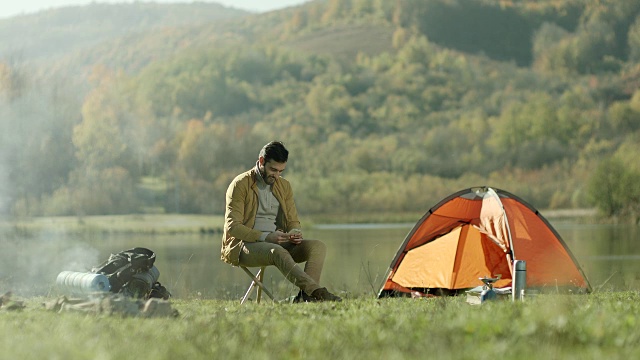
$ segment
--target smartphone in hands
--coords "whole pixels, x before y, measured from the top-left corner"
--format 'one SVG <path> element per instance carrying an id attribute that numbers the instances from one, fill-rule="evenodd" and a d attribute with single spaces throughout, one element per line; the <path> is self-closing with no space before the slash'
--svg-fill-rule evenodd
<path id="1" fill-rule="evenodd" d="M 297 229 L 294 229 L 289 232 L 289 238 L 291 242 L 298 243 L 302 240 L 302 233 L 301 231 Z"/>

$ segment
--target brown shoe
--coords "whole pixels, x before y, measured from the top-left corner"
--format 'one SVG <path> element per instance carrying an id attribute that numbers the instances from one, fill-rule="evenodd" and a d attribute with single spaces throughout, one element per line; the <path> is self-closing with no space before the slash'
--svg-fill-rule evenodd
<path id="1" fill-rule="evenodd" d="M 318 300 L 314 297 L 307 295 L 304 291 L 300 290 L 298 294 L 294 297 L 292 302 L 294 303 L 313 302 L 317 302 Z"/>
<path id="2" fill-rule="evenodd" d="M 331 293 L 325 288 L 320 288 L 313 291 L 312 295 L 310 296 L 316 299 L 316 300 L 321 302 L 326 301 L 332 301 L 341 302 L 342 300 L 341 298 Z"/>

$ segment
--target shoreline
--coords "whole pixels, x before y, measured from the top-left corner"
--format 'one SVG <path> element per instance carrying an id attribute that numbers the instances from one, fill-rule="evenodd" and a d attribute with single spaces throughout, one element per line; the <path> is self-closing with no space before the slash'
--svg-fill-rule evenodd
<path id="1" fill-rule="evenodd" d="M 0 219 L 0 232 L 21 235 L 27 235 L 41 232 L 75 234 L 89 233 L 112 234 L 147 234 L 151 235 L 170 234 L 221 234 L 224 220 L 223 215 L 177 214 L 131 214 L 123 215 L 71 216 L 42 217 L 11 219 Z M 379 213 L 348 214 L 314 215 L 302 218 L 304 224 L 309 228 L 321 229 L 326 228 L 400 226 L 412 226 L 425 214 L 421 213 L 395 213 L 391 214 Z M 541 215 L 549 220 L 575 220 L 581 222 L 589 221 L 597 218 L 597 209 L 558 209 L 541 211 Z"/>

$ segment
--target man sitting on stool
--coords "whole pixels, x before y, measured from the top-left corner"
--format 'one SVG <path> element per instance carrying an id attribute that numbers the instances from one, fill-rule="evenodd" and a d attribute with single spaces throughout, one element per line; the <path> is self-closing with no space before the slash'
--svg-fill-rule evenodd
<path id="1" fill-rule="evenodd" d="M 265 145 L 260 151 L 258 160 L 254 168 L 239 175 L 229 185 L 226 195 L 225 221 L 221 255 L 222 260 L 233 265 L 249 267 L 261 267 L 275 265 L 289 281 L 301 289 L 293 302 L 341 301 L 341 298 L 331 293 L 319 284 L 321 274 L 326 254 L 326 245 L 318 240 L 303 239 L 297 212 L 290 183 L 280 176 L 286 167 L 288 151 L 281 142 L 273 141 Z M 306 262 L 304 272 L 296 263 Z"/>

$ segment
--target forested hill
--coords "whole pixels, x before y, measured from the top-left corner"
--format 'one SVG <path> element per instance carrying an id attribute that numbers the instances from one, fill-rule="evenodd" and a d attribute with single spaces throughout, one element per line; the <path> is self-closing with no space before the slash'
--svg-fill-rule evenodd
<path id="1" fill-rule="evenodd" d="M 144 212 L 223 213 L 225 188 L 233 177 L 253 164 L 260 146 L 273 138 L 285 141 L 292 153 L 286 176 L 295 184 L 297 204 L 302 213 L 356 214 L 422 212 L 452 192 L 471 186 L 490 185 L 510 191 L 542 209 L 598 206 L 606 215 L 637 218 L 640 209 L 640 93 L 640 3 L 636 0 L 464 0 L 324 0 L 263 14 L 248 14 L 201 3 L 178 5 L 145 4 L 88 6 L 60 25 L 0 53 L 0 213 L 16 215 L 75 215 Z M 64 10 L 51 11 L 0 21 L 0 37 L 32 22 L 34 26 Z M 106 24 L 92 27 L 83 11 L 104 7 Z M 48 48 L 51 38 L 67 39 Z"/>
<path id="2" fill-rule="evenodd" d="M 163 4 L 144 2 L 135 2 L 128 4 L 116 4 L 94 3 L 84 6 L 75 6 L 56 8 L 32 14 L 0 19 L 0 55 L 4 58 L 13 58 L 17 61 L 29 61 L 46 57 L 50 61 L 52 57 L 58 56 L 96 45 L 104 41 L 116 39 L 138 33 L 164 32 L 168 28 L 216 23 L 229 19 L 247 16 L 248 12 L 223 6 L 218 4 L 198 2 L 190 4 Z"/>

